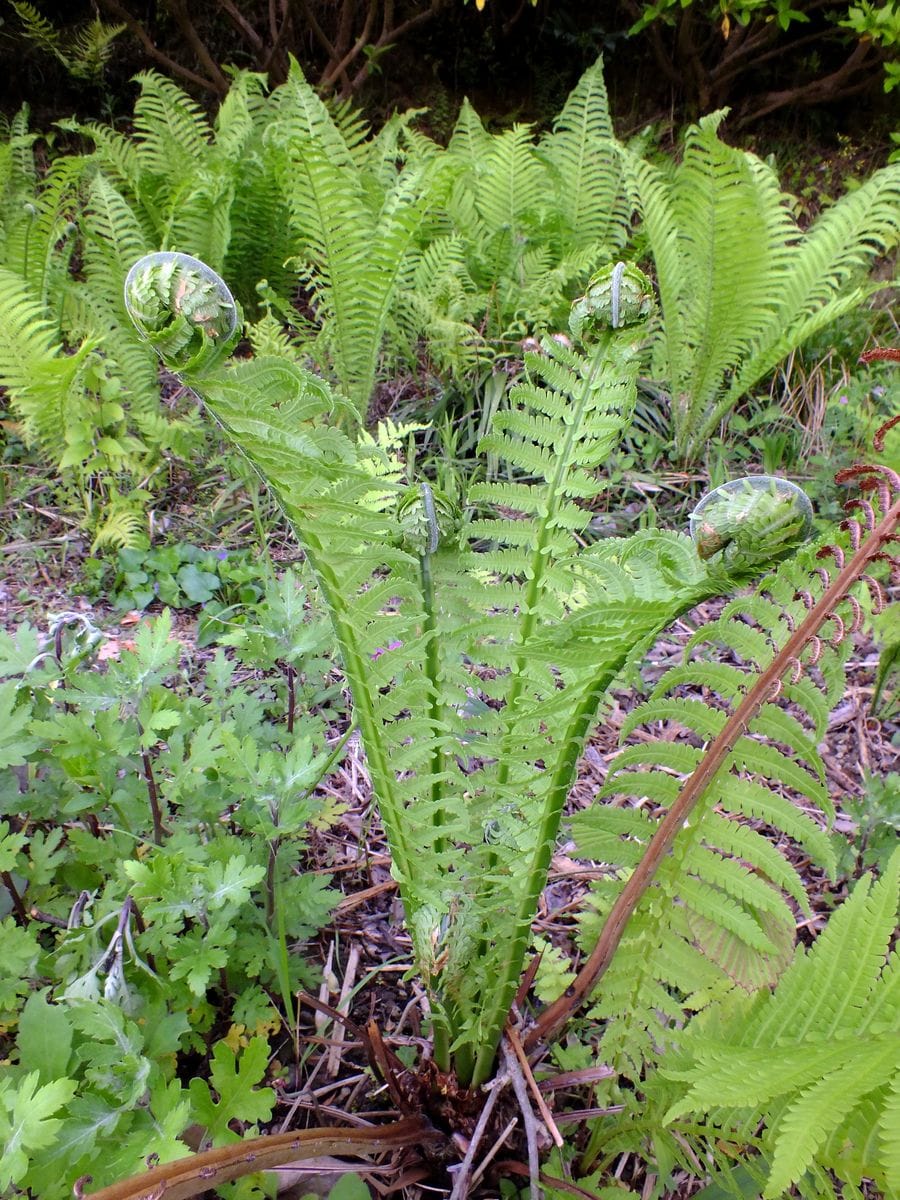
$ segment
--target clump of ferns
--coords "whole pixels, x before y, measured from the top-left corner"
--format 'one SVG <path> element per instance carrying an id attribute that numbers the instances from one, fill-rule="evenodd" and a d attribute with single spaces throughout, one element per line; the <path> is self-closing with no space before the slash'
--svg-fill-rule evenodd
<path id="1" fill-rule="evenodd" d="M 361 453 L 326 417 L 334 410 L 327 384 L 278 359 L 239 363 L 213 374 L 237 328 L 228 287 L 195 259 L 152 256 L 146 268 L 164 285 L 161 310 L 149 288 L 136 290 L 134 311 L 148 340 L 164 351 L 171 342 L 207 408 L 278 492 L 328 596 L 372 776 L 380 781 L 381 809 L 432 1009 L 434 1058 L 423 1066 L 419 1106 L 460 1098 L 477 1111 L 480 1085 L 495 1076 L 452 1193 L 462 1198 L 496 1098 L 510 1088 L 533 1135 L 534 1127 L 523 1072 L 588 1000 L 600 1025 L 600 1051 L 635 1096 L 685 1016 L 678 998 L 698 971 L 698 934 L 675 924 L 690 901 L 715 935 L 724 931 L 717 904 L 744 932 L 744 963 L 761 971 L 778 951 L 757 912 L 795 926 L 781 894 L 803 896 L 803 885 L 788 862 L 753 832 L 717 813 L 718 806 L 755 817 L 763 797 L 783 830 L 830 849 L 816 822 L 779 798 L 782 786 L 801 793 L 827 812 L 829 801 L 816 748 L 842 676 L 839 654 L 865 613 L 858 583 L 876 607 L 883 603 L 882 567 L 894 563 L 900 479 L 886 467 L 856 466 L 840 476 L 858 487 L 838 540 L 779 565 L 754 593 L 733 602 L 695 637 L 719 639 L 754 667 L 741 670 L 719 661 L 676 668 L 626 723 L 626 733 L 642 720 L 674 720 L 701 734 L 706 746 L 677 757 L 659 737 L 619 760 L 603 792 L 659 797 L 662 817 L 636 826 L 615 823 L 612 803 L 592 806 L 625 870 L 608 891 L 609 908 L 582 967 L 563 995 L 536 1016 L 513 1024 L 530 986 L 520 974 L 576 759 L 609 682 L 624 663 L 621 640 L 635 651 L 669 623 L 668 585 L 673 617 L 698 595 L 717 595 L 778 562 L 803 533 L 808 515 L 787 480 L 747 479 L 718 488 L 694 513 L 694 554 L 684 538 L 667 542 L 670 559 L 638 539 L 605 546 L 593 567 L 622 588 L 621 597 L 598 585 L 596 608 L 574 609 L 574 641 L 546 633 L 573 612 L 572 575 L 587 587 L 586 557 L 570 554 L 564 532 L 581 512 L 569 499 L 596 485 L 582 470 L 602 463 L 631 410 L 636 359 L 626 315 L 640 328 L 651 297 L 642 277 L 622 263 L 600 273 L 574 307 L 570 327 L 575 337 L 602 312 L 607 325 L 593 361 L 548 342 L 530 364 L 555 390 L 529 385 L 518 393 L 533 411 L 510 412 L 482 446 L 525 468 L 538 460 L 547 485 L 540 492 L 509 484 L 486 493 L 500 510 L 530 508 L 533 525 L 501 519 L 470 526 L 468 550 L 441 560 L 435 493 L 421 487 L 393 518 Z M 468 707 L 455 704 L 473 684 L 464 660 L 503 672 L 514 662 L 500 718 L 486 702 L 482 741 L 497 769 L 483 783 L 463 768 L 448 805 L 435 791 L 477 720 Z M 547 787 L 545 725 L 559 697 L 541 673 L 529 676 L 532 655 L 537 665 L 564 662 L 579 682 Z M 714 679 L 725 708 L 667 701 L 668 690 L 691 672 Z M 540 827 L 516 826 L 507 806 L 519 796 L 520 777 L 542 804 Z M 464 603 L 438 627 L 433 564 Z M 546 550 L 555 552 L 566 589 L 539 595 Z M 668 941 L 633 952 L 648 910 Z M 611 1143 L 600 1121 L 584 1157 L 606 1164 Z M 529 870 L 514 893 L 504 889 L 524 848 Z M 622 1120 L 611 1137 L 633 1150 L 632 1127 Z M 776 701 L 783 698 L 804 712 L 816 736 Z M 187 283 L 197 276 L 201 307 L 189 312 Z M 537 1191 L 537 1144 L 529 1138 L 529 1175 Z M 471 544 L 483 536 L 501 547 L 487 555 Z M 453 703 L 436 714 L 433 701 L 446 693 Z M 432 846 L 437 885 L 425 878 Z M 412 541 L 414 554 L 397 548 L 398 533 Z M 439 632 L 455 654 L 439 658 Z M 776 749 L 786 744 L 813 772 Z M 642 973 L 649 986 L 637 989 L 628 972 Z M 766 786 L 747 787 L 746 775 L 762 776 Z M 702 561 L 702 592 L 690 581 Z M 624 567 L 634 570 L 634 584 L 624 588 Z M 487 672 L 475 671 L 490 701 Z M 386 1081 L 402 1096 L 389 1064 Z M 501 852 L 509 875 L 496 869 Z M 486 497 L 480 484 L 468 498 Z"/>

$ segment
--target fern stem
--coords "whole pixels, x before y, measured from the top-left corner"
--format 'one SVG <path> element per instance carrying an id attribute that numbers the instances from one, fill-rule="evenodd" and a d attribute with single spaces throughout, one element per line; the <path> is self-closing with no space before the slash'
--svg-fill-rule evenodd
<path id="1" fill-rule="evenodd" d="M 504 1024 L 517 987 L 537 900 L 544 886 L 562 809 L 583 739 L 610 677 L 605 673 L 589 689 L 570 722 L 553 781 L 541 817 L 534 854 L 516 914 L 513 936 L 504 959 L 498 984 L 491 992 L 489 1019 L 481 1025 L 484 1030 L 475 1056 L 471 1085 L 477 1086 L 489 1077 Z M 601 369 L 613 361 L 614 332 L 602 337 L 594 349 L 589 368 L 552 477 L 548 484 L 548 502 L 538 530 L 530 565 L 530 577 L 522 609 L 516 670 L 507 698 L 506 711 L 509 716 L 497 773 L 498 785 L 504 786 L 509 780 L 509 761 L 515 729 L 515 709 L 523 690 L 527 663 L 527 647 L 536 626 L 539 599 L 545 571 L 549 565 L 546 549 L 574 448 L 580 435 L 585 409 Z"/>
<path id="2" fill-rule="evenodd" d="M 523 690 L 527 660 L 526 648 L 534 630 L 537 618 L 538 602 L 545 572 L 548 565 L 547 542 L 558 507 L 564 478 L 570 468 L 573 449 L 580 435 L 585 408 L 599 372 L 610 356 L 606 353 L 613 339 L 610 334 L 599 341 L 593 355 L 589 371 L 578 399 L 576 413 L 567 428 L 565 440 L 558 454 L 555 472 L 549 484 L 547 509 L 540 523 L 530 563 L 530 577 L 522 607 L 519 642 L 519 652 L 516 659 L 516 674 L 511 684 L 505 710 L 509 715 L 508 731 L 504 739 L 502 757 L 498 767 L 498 782 L 503 786 L 509 779 L 509 754 L 515 726 L 515 708 Z"/>
<path id="3" fill-rule="evenodd" d="M 671 849 L 684 823 L 719 771 L 736 744 L 769 698 L 785 672 L 831 615 L 835 607 L 864 572 L 870 560 L 893 535 L 900 517 L 900 499 L 897 499 L 825 590 L 770 663 L 759 675 L 709 746 L 702 760 L 684 784 L 610 911 L 593 951 L 567 991 L 545 1010 L 523 1039 L 526 1049 L 532 1050 L 555 1034 L 577 1009 L 588 999 L 610 964 L 629 920 L 649 887 L 662 861 Z"/>
<path id="4" fill-rule="evenodd" d="M 443 826 L 443 783 L 441 776 L 444 764 L 444 751 L 438 739 L 442 717 L 439 686 L 440 680 L 439 648 L 437 637 L 434 585 L 430 553 L 426 552 L 420 556 L 420 573 L 424 613 L 423 629 L 426 636 L 425 657 L 425 667 L 430 686 L 429 714 L 433 741 L 431 764 L 432 781 L 431 790 L 432 819 L 435 827 Z M 435 853 L 440 855 L 444 848 L 444 841 L 440 838 L 435 841 Z"/>

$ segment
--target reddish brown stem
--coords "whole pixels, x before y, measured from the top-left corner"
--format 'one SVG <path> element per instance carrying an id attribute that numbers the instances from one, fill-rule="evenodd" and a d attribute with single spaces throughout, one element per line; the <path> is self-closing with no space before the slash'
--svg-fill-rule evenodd
<path id="1" fill-rule="evenodd" d="M 208 74 L 213 83 L 215 89 L 220 96 L 226 96 L 229 86 L 228 81 L 197 32 L 188 12 L 187 0 L 166 0 L 166 4 L 177 24 L 182 36 Z"/>
<path id="2" fill-rule="evenodd" d="M 10 872 L 4 870 L 0 872 L 0 879 L 9 894 L 13 910 L 19 918 L 23 925 L 27 925 L 30 918 L 22 899 L 16 887 Z"/>
<path id="3" fill-rule="evenodd" d="M 343 1129 L 339 1128 L 311 1129 L 255 1138 L 157 1166 L 146 1172 L 93 1193 L 83 1192 L 84 1180 L 79 1181 L 84 1200 L 147 1200 L 151 1197 L 163 1197 L 167 1200 L 183 1200 L 204 1194 L 225 1183 L 291 1162 L 321 1156 L 361 1156 L 420 1145 L 444 1139 L 423 1117 L 411 1117 L 383 1127 Z"/>
<path id="4" fill-rule="evenodd" d="M 144 775 L 147 786 L 153 824 L 154 840 L 157 845 L 162 845 L 166 830 L 163 820 L 158 791 L 149 754 L 146 750 L 141 750 L 141 756 Z"/>
<path id="5" fill-rule="evenodd" d="M 203 77 L 183 66 L 158 48 L 143 25 L 117 0 L 99 0 L 104 9 L 120 23 L 125 24 L 128 29 L 140 42 L 148 56 L 163 67 L 173 75 L 202 89 L 223 95 L 214 79 Z"/>
<path id="6" fill-rule="evenodd" d="M 760 673 L 709 748 L 661 822 L 643 857 L 617 898 L 605 922 L 593 951 L 566 992 L 543 1012 L 525 1036 L 524 1045 L 530 1052 L 553 1036 L 590 996 L 610 964 L 629 920 L 649 887 L 662 861 L 670 851 L 687 818 L 725 762 L 740 737 L 746 733 L 750 723 L 769 698 L 792 661 L 797 661 L 801 652 L 831 615 L 833 609 L 865 571 L 870 560 L 891 538 L 900 519 L 900 498 L 897 498 L 787 640 L 770 665 Z"/>

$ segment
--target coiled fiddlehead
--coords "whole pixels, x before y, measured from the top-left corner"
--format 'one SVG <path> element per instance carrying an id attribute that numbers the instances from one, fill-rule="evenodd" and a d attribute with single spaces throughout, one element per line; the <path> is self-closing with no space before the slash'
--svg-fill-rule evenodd
<path id="1" fill-rule="evenodd" d="M 620 261 L 613 266 L 608 266 L 595 273 L 590 280 L 585 294 L 574 301 L 570 312 L 569 325 L 572 336 L 586 344 L 611 330 L 643 322 L 652 314 L 655 304 L 652 286 L 649 280 L 637 267 Z"/>
<path id="2" fill-rule="evenodd" d="M 153 346 L 164 362 L 172 371 L 197 373 L 207 370 L 232 350 L 239 323 L 236 301 L 222 279 L 202 261 L 182 253 L 163 251 L 143 256 L 129 271 L 123 288 L 126 307 L 140 335 Z"/>
<path id="3" fill-rule="evenodd" d="M 789 480 L 766 476 L 748 476 L 728 482 L 705 495 L 690 516 L 690 531 L 700 558 L 705 561 L 721 555 L 719 562 L 732 575 L 740 576 L 778 562 L 792 552 L 812 532 L 812 505 L 803 490 Z"/>

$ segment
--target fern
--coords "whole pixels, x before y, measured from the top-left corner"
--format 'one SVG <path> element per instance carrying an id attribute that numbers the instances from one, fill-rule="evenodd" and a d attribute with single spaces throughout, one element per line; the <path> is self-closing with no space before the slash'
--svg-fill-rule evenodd
<path id="1" fill-rule="evenodd" d="M 400 285 L 411 265 L 417 231 L 442 188 L 441 174 L 426 169 L 398 174 L 382 194 L 372 193 L 357 168 L 342 135 L 295 65 L 280 104 L 284 107 L 290 92 L 290 112 L 272 136 L 280 147 L 282 180 L 299 246 L 304 280 L 309 287 L 321 326 L 317 349 L 320 362 L 330 361 L 342 390 L 360 413 L 364 413 L 373 387 L 379 351 Z"/>
<path id="2" fill-rule="evenodd" d="M 607 248 L 607 254 L 623 248 L 632 211 L 623 187 L 623 169 L 610 116 L 601 58 L 582 75 L 555 122 L 552 132 L 540 141 L 538 153 L 551 167 L 556 185 L 554 195 L 565 218 L 573 250 L 590 246 L 595 255 L 598 244 Z"/>
<path id="3" fill-rule="evenodd" d="M 791 944 L 794 922 L 785 895 L 809 912 L 800 878 L 790 862 L 749 828 L 729 818 L 730 813 L 772 828 L 801 844 L 810 857 L 831 873 L 835 865 L 828 837 L 809 811 L 832 815 L 817 744 L 822 738 L 835 689 L 844 686 L 840 652 L 825 645 L 817 664 L 817 684 L 807 675 L 802 685 L 785 684 L 793 712 L 767 703 L 738 738 L 645 897 L 605 978 L 592 1013 L 606 1022 L 600 1051 L 626 1075 L 640 1072 L 654 1045 L 663 1047 L 676 1008 L 658 1003 L 663 989 L 691 1008 L 705 1003 L 688 982 L 700 979 L 706 1000 L 738 984 L 748 988 L 778 977 L 785 936 Z M 709 653 L 667 673 L 642 705 L 623 723 L 623 739 L 640 727 L 670 731 L 622 751 L 600 796 L 646 798 L 664 812 L 680 792 L 682 779 L 702 761 L 704 744 L 714 739 L 758 672 L 767 668 L 805 612 L 802 600 L 791 598 L 804 584 L 809 568 L 806 557 L 787 566 L 754 597 L 730 602 L 721 617 L 693 636 L 688 651 L 698 656 L 711 641 L 736 646 L 748 665 L 742 669 L 709 662 Z M 640 810 L 598 804 L 576 817 L 572 833 L 583 852 L 624 868 L 637 864 L 660 818 L 650 819 Z M 605 912 L 619 888 L 614 880 L 597 888 L 596 903 Z M 582 934 L 589 943 L 596 935 L 596 920 L 586 920 Z M 683 696 L 687 686 L 702 687 L 703 700 Z M 742 863 L 766 864 L 761 875 L 749 873 Z M 671 740 L 677 729 L 690 736 L 689 742 Z M 760 634 L 748 643 L 746 632 Z"/>
<path id="4" fill-rule="evenodd" d="M 675 1057 L 661 1070 L 664 1077 L 678 1082 L 680 1094 L 665 1118 L 672 1122 L 689 1113 L 712 1112 L 717 1123 L 739 1137 L 762 1120 L 765 1124 L 760 1150 L 767 1169 L 766 1200 L 783 1195 L 814 1166 L 831 1170 L 841 1179 L 859 1187 L 865 1177 L 889 1194 L 900 1186 L 897 1153 L 897 1095 L 900 1082 L 900 1009 L 896 952 L 891 951 L 900 897 L 900 852 L 895 852 L 881 880 L 862 879 L 808 952 L 801 949 L 775 990 L 750 998 L 734 996 L 718 1002 L 687 1025 Z"/>
<path id="5" fill-rule="evenodd" d="M 143 170 L 160 180 L 179 180 L 191 177 L 197 164 L 205 159 L 211 132 L 205 117 L 199 106 L 171 81 L 155 72 L 150 71 L 139 74 L 136 79 L 141 86 L 141 94 L 135 105 L 134 124 L 137 136 L 137 154 Z"/>
<path id="6" fill-rule="evenodd" d="M 529 380 L 515 388 L 481 447 L 507 462 L 514 482 L 474 485 L 467 500 L 480 514 L 466 525 L 457 550 L 457 512 L 433 490 L 404 487 L 391 449 L 376 439 L 353 443 L 326 422 L 332 399 L 326 386 L 283 357 L 188 371 L 187 378 L 228 434 L 267 480 L 298 533 L 329 606 L 382 814 L 420 968 L 430 986 L 439 1062 L 447 1069 L 451 1053 L 462 1081 L 487 1078 L 529 941 L 530 928 L 580 749 L 612 680 L 676 613 L 727 584 L 727 575 L 704 567 L 686 538 L 653 532 L 580 552 L 575 535 L 590 519 L 583 503 L 603 487 L 596 474 L 630 419 L 648 294 L 641 274 L 620 266 L 596 281 L 579 303 L 573 328 L 589 345 L 583 354 L 547 339 L 542 354 L 528 357 Z M 776 897 L 749 875 L 730 883 L 738 933 L 744 930 L 743 908 L 756 903 L 780 915 Z M 131 275 L 130 286 L 160 268 L 153 255 Z M 179 310 L 191 312 L 190 292 L 179 288 Z M 185 368 L 174 347 L 169 365 Z"/>
<path id="7" fill-rule="evenodd" d="M 493 136 L 486 131 L 469 103 L 464 103 L 446 153 L 456 177 L 448 209 L 456 234 L 465 242 L 469 273 L 481 290 L 478 311 L 486 316 L 490 338 L 503 342 L 560 325 L 570 301 L 573 287 L 601 263 L 613 259 L 627 238 L 631 206 L 624 187 L 623 169 L 611 125 L 600 60 L 582 75 L 550 133 L 535 146 L 528 127 L 521 126 Z"/>
<path id="8" fill-rule="evenodd" d="M 8 390 L 14 411 L 22 419 L 25 438 L 42 444 L 49 453 L 62 450 L 65 425 L 65 408 L 70 388 L 78 372 L 78 357 L 68 358 L 61 353 L 61 346 L 52 325 L 47 319 L 42 305 L 30 295 L 27 287 L 19 277 L 0 267 L 0 382 Z M 35 381 L 38 373 L 42 376 L 40 384 Z"/>
<path id="9" fill-rule="evenodd" d="M 706 117 L 688 130 L 683 161 L 670 175 L 630 151 L 626 155 L 658 276 L 662 318 L 653 346 L 652 373 L 668 387 L 676 456 L 686 462 L 697 458 L 709 437 L 745 393 L 804 339 L 862 301 L 877 285 L 848 287 L 877 254 L 888 252 L 900 239 L 900 166 L 887 167 L 829 209 L 804 235 L 791 216 L 772 170 L 752 155 L 727 146 L 717 138 L 724 112 Z"/>
<path id="10" fill-rule="evenodd" d="M 112 51 L 112 43 L 126 28 L 125 24 L 109 25 L 95 17 L 77 28 L 66 37 L 33 5 L 24 0 L 11 0 L 12 6 L 22 23 L 22 31 L 26 38 L 57 59 L 75 79 L 95 82 L 101 78 Z"/>

